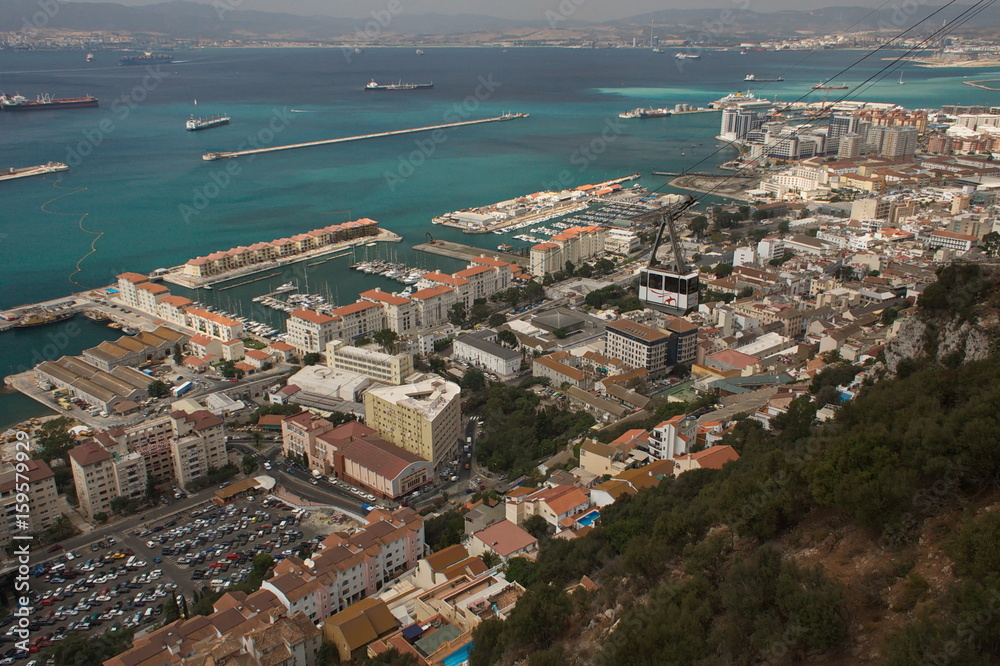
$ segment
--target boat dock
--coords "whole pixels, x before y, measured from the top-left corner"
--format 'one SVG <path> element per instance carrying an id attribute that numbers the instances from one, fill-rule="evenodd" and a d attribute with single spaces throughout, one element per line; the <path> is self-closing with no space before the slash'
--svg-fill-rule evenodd
<path id="1" fill-rule="evenodd" d="M 523 268 L 530 268 L 530 257 L 497 251 L 488 250 L 481 248 L 443 240 L 433 240 L 427 243 L 415 245 L 413 249 L 419 251 L 462 260 L 469 261 L 482 255 L 499 259 L 506 262 L 519 265 Z"/>
<path id="2" fill-rule="evenodd" d="M 203 155 L 203 160 L 210 161 L 225 159 L 232 159 L 244 156 L 275 152 L 370 139 L 438 130 L 463 126 L 506 121 L 530 117 L 525 113 L 508 113 L 497 117 L 456 122 L 416 128 L 389 131 L 356 136 L 277 146 L 228 152 L 211 152 Z"/>
<path id="3" fill-rule="evenodd" d="M 0 170 L 0 181 L 11 180 L 48 174 L 58 172 L 67 171 L 70 167 L 64 163 L 54 162 L 49 163 L 42 165 L 20 168 L 9 168 Z"/>

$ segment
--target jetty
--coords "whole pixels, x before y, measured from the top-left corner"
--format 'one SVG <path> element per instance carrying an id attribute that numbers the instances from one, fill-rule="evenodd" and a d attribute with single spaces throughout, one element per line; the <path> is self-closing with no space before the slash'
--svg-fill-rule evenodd
<path id="1" fill-rule="evenodd" d="M 526 269 L 530 268 L 530 257 L 526 255 L 518 255 L 500 251 L 488 250 L 478 247 L 442 240 L 432 239 L 425 243 L 414 245 L 413 249 L 419 251 L 466 261 L 470 261 L 482 255 L 499 259 L 512 264 L 517 264 Z"/>
<path id="2" fill-rule="evenodd" d="M 42 175 L 69 170 L 69 166 L 63 163 L 57 162 L 50 162 L 42 165 L 20 168 L 9 168 L 0 170 L 0 181 L 10 180 Z"/>
<path id="3" fill-rule="evenodd" d="M 245 156 L 342 143 L 392 136 L 439 130 L 464 126 L 507 121 L 529 117 L 528 113 L 506 113 L 500 116 L 489 118 L 456 122 L 416 128 L 389 131 L 355 136 L 276 146 L 228 152 L 211 152 L 203 155 L 203 160 L 210 161 L 239 158 Z"/>

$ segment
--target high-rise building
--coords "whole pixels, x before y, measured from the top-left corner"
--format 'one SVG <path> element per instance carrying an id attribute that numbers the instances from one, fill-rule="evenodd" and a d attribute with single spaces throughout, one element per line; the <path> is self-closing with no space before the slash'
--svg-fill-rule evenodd
<path id="1" fill-rule="evenodd" d="M 656 376 L 664 372 L 670 363 L 668 350 L 670 338 L 668 334 L 640 323 L 624 319 L 608 323 L 606 327 L 606 356 L 621 359 L 631 367 L 646 369 L 650 376 Z"/>
<path id="2" fill-rule="evenodd" d="M 38 533 L 51 526 L 61 515 L 57 503 L 58 495 L 55 484 L 53 472 L 43 460 L 29 460 L 24 463 L 24 470 L 20 471 L 10 468 L 0 474 L 0 511 L 3 515 L 0 519 L 0 544 L 7 544 L 15 534 L 23 534 L 28 531 Z M 25 529 L 18 522 L 24 514 L 28 514 L 29 528 Z"/>
<path id="3" fill-rule="evenodd" d="M 839 138 L 839 146 L 837 149 L 837 157 L 845 159 L 858 158 L 861 154 L 861 150 L 864 143 L 860 134 L 855 132 L 845 134 Z"/>
<path id="4" fill-rule="evenodd" d="M 68 451 L 80 510 L 91 520 L 98 514 L 111 512 L 111 501 L 118 497 L 134 499 L 142 496 L 146 492 L 147 478 L 145 464 L 142 456 L 135 452 L 122 456 L 112 453 L 93 438 Z"/>
<path id="5" fill-rule="evenodd" d="M 360 374 L 386 384 L 399 385 L 414 371 L 412 354 L 402 353 L 394 355 L 371 349 L 352 346 L 342 340 L 334 340 L 327 345 L 326 350 L 327 365 L 335 370 Z"/>
<path id="6" fill-rule="evenodd" d="M 893 159 L 900 159 L 913 156 L 916 152 L 918 137 L 917 127 L 907 126 L 884 128 L 883 136 L 879 153 L 881 157 Z"/>
<path id="7" fill-rule="evenodd" d="M 722 120 L 720 133 L 722 138 L 726 140 L 739 141 L 746 139 L 749 133 L 756 130 L 762 126 L 766 119 L 766 115 L 751 109 L 740 108 L 724 109 L 722 116 Z"/>
<path id="8" fill-rule="evenodd" d="M 848 134 L 856 134 L 858 130 L 859 119 L 858 116 L 837 114 L 829 120 L 826 149 L 827 154 L 838 152 L 842 137 Z"/>
<path id="9" fill-rule="evenodd" d="M 413 384 L 373 388 L 364 394 L 366 424 L 377 430 L 382 437 L 399 447 L 433 463 L 436 468 L 454 455 L 461 433 L 460 389 L 457 384 L 441 379 L 432 379 Z"/>

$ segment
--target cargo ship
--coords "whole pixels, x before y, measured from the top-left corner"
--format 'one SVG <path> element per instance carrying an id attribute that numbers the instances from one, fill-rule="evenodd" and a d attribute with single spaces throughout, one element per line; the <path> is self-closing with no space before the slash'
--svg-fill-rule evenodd
<path id="1" fill-rule="evenodd" d="M 172 62 L 174 58 L 171 54 L 155 54 L 148 52 L 140 55 L 126 56 L 121 57 L 118 65 L 125 66 L 145 65 L 158 64 L 164 64 Z"/>
<path id="2" fill-rule="evenodd" d="M 196 119 L 192 116 L 186 123 L 185 127 L 189 131 L 198 131 L 210 129 L 230 124 L 232 118 L 228 116 L 217 116 L 209 118 L 200 118 Z"/>
<path id="3" fill-rule="evenodd" d="M 698 60 L 702 57 L 696 54 L 692 54 L 681 52 L 674 54 L 674 58 L 678 60 Z"/>
<path id="4" fill-rule="evenodd" d="M 827 85 L 824 83 L 821 83 L 811 86 L 811 90 L 845 90 L 849 89 L 849 86 L 844 84 L 840 85 Z"/>
<path id="5" fill-rule="evenodd" d="M 53 312 L 42 308 L 41 310 L 32 312 L 22 317 L 15 323 L 14 327 L 19 329 L 39 327 L 60 322 L 72 318 L 76 315 L 76 311 L 69 311 Z"/>
<path id="6" fill-rule="evenodd" d="M 365 90 L 372 91 L 394 91 L 403 90 L 426 89 L 433 88 L 433 83 L 421 83 L 417 84 L 411 83 L 402 83 L 401 81 L 395 84 L 379 84 L 373 79 L 365 86 Z"/>
<path id="7" fill-rule="evenodd" d="M 771 78 L 759 77 L 752 73 L 745 76 L 744 81 L 749 82 L 782 82 L 785 80 L 780 76 Z"/>
<path id="8" fill-rule="evenodd" d="M 669 117 L 672 112 L 665 108 L 638 108 L 618 114 L 620 118 L 631 119 L 643 119 Z"/>
<path id="9" fill-rule="evenodd" d="M 39 95 L 34 102 L 21 95 L 16 94 L 14 96 L 0 95 L 0 108 L 4 111 L 22 111 L 96 107 L 100 104 L 98 99 L 89 95 L 78 98 L 53 98 L 47 94 Z"/>

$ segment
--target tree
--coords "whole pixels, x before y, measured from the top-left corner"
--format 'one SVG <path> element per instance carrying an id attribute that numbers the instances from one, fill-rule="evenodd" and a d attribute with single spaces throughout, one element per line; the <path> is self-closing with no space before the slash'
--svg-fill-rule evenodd
<path id="1" fill-rule="evenodd" d="M 575 266 L 572 261 L 566 260 L 564 270 L 566 275 L 570 277 L 574 275 L 575 270 Z"/>
<path id="2" fill-rule="evenodd" d="M 558 327 L 552 331 L 553 336 L 559 339 L 563 339 L 567 337 L 568 333 L 564 327 Z"/>
<path id="3" fill-rule="evenodd" d="M 111 498 L 110 504 L 110 508 L 115 514 L 123 515 L 130 512 L 133 507 L 133 501 L 126 497 L 122 496 Z"/>
<path id="4" fill-rule="evenodd" d="M 982 240 L 982 247 L 987 254 L 992 257 L 997 257 L 1000 253 L 1000 232 L 992 231 L 985 235 Z"/>
<path id="5" fill-rule="evenodd" d="M 535 514 L 531 516 L 524 521 L 521 527 L 539 541 L 549 536 L 549 523 L 540 515 Z"/>
<path id="6" fill-rule="evenodd" d="M 510 348 L 516 349 L 519 345 L 519 341 L 513 331 L 505 329 L 498 332 L 497 337 L 497 342 Z"/>
<path id="7" fill-rule="evenodd" d="M 242 458 L 241 468 L 244 474 L 248 476 L 258 469 L 258 462 L 256 456 L 248 454 Z"/>
<path id="8" fill-rule="evenodd" d="M 459 383 L 462 389 L 474 392 L 481 390 L 486 387 L 486 381 L 483 372 L 479 368 L 471 367 L 466 369 Z"/>
<path id="9" fill-rule="evenodd" d="M 170 389 L 167 384 L 160 380 L 155 380 L 147 386 L 147 394 L 152 398 L 161 398 L 170 394 Z"/>
<path id="10" fill-rule="evenodd" d="M 484 321 L 489 317 L 490 313 L 489 307 L 486 303 L 485 299 L 476 299 L 471 309 L 470 316 L 471 320 L 476 323 Z"/>
<path id="11" fill-rule="evenodd" d="M 49 462 L 54 458 L 63 457 L 76 443 L 73 437 L 69 434 L 68 429 L 73 423 L 68 417 L 59 417 L 54 419 L 47 421 L 35 431 L 35 438 L 36 450 L 34 456 Z"/>
<path id="12" fill-rule="evenodd" d="M 219 372 L 223 377 L 233 379 L 233 378 L 238 379 L 244 375 L 244 371 L 235 367 L 235 362 L 231 360 L 228 360 L 218 365 Z"/>
<path id="13" fill-rule="evenodd" d="M 530 280 L 524 289 L 524 294 L 526 299 L 530 302 L 535 302 L 543 298 L 545 294 L 544 287 L 535 280 Z"/>
<path id="14" fill-rule="evenodd" d="M 318 364 L 321 360 L 321 355 L 316 352 L 311 352 L 305 354 L 302 358 L 303 365 L 308 366 L 314 365 Z"/>
<path id="15" fill-rule="evenodd" d="M 501 563 L 501 558 L 493 551 L 488 550 L 484 552 L 480 557 L 486 565 L 487 567 L 492 568 L 496 566 Z"/>
<path id="16" fill-rule="evenodd" d="M 457 326 L 463 325 L 467 318 L 467 314 L 465 306 L 463 302 L 457 301 L 451 308 L 448 313 L 449 322 Z"/>
<path id="17" fill-rule="evenodd" d="M 691 222 L 689 226 L 690 230 L 700 239 L 709 227 L 709 223 L 707 217 L 703 215 L 697 215 Z"/>
<path id="18" fill-rule="evenodd" d="M 386 328 L 377 332 L 372 336 L 375 342 L 381 346 L 387 353 L 395 353 L 399 338 L 398 334 L 391 329 Z"/>
<path id="19" fill-rule="evenodd" d="M 507 322 L 506 316 L 501 313 L 493 313 L 489 318 L 488 322 L 489 326 L 495 328 L 502 325 Z"/>
<path id="20" fill-rule="evenodd" d="M 173 348 L 173 360 L 175 364 L 179 365 L 182 363 L 183 357 L 181 350 L 180 344 L 175 344 Z"/>
<path id="21" fill-rule="evenodd" d="M 107 521 L 109 517 L 107 513 L 102 511 L 95 514 L 93 519 L 99 523 L 103 523 Z"/>
<path id="22" fill-rule="evenodd" d="M 733 270 L 733 265 L 726 263 L 719 263 L 714 267 L 713 272 L 717 278 L 723 278 L 727 277 L 732 274 Z"/>

